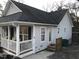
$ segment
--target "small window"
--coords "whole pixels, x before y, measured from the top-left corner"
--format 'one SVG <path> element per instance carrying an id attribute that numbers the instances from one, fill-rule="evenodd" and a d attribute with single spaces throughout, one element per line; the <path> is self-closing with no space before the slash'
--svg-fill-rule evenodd
<path id="1" fill-rule="evenodd" d="M 44 41 L 45 39 L 45 28 L 41 28 L 41 41 Z"/>

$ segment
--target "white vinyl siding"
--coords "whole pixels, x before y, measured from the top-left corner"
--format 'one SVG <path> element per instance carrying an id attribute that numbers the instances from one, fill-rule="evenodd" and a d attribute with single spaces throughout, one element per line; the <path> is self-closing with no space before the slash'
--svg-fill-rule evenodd
<path id="1" fill-rule="evenodd" d="M 6 14 L 6 15 L 10 15 L 15 13 L 22 12 L 16 5 L 13 4 L 15 3 L 11 3 L 10 7 L 7 13 Z"/>

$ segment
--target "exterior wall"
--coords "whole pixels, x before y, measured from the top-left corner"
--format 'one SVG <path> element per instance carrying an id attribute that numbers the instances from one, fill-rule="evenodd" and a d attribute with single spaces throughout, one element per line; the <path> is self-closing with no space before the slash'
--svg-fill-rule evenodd
<path id="1" fill-rule="evenodd" d="M 59 29 L 60 27 L 58 36 L 62 37 L 64 39 L 69 39 L 67 40 L 71 41 L 72 35 L 72 25 L 70 20 L 71 20 L 67 14 L 67 12 L 60 23 L 59 23 L 58 27 Z"/>
<path id="2" fill-rule="evenodd" d="M 33 45 L 34 47 L 35 45 L 35 52 L 37 52 L 44 49 L 48 46 L 49 42 L 49 32 L 50 28 L 47 26 L 35 26 L 35 34 L 34 41 L 35 41 Z M 41 41 L 41 28 L 45 28 L 45 33 L 46 37 L 45 35 L 45 41 Z"/>
<path id="3" fill-rule="evenodd" d="M 18 12 L 22 12 L 17 6 L 12 3 L 11 3 L 10 7 L 6 15 L 8 15 L 13 14 Z"/>
<path id="4" fill-rule="evenodd" d="M 72 24 L 70 20 L 71 20 L 67 14 L 68 13 L 66 13 L 62 20 L 59 24 L 58 27 L 52 27 L 52 32 L 51 39 L 53 44 L 57 43 L 56 42 L 56 38 L 63 37 L 61 38 L 65 39 L 69 40 L 69 43 L 71 43 L 72 33 Z M 59 33 L 58 34 L 58 32 L 59 32 Z"/>

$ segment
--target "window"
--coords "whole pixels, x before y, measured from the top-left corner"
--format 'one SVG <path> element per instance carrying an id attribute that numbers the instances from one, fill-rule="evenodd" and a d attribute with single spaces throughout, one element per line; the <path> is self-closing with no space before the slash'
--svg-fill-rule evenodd
<path id="1" fill-rule="evenodd" d="M 41 28 L 41 41 L 44 41 L 45 39 L 45 28 Z"/>
<path id="2" fill-rule="evenodd" d="M 58 28 L 58 35 L 60 31 L 60 28 Z"/>
<path id="3" fill-rule="evenodd" d="M 66 32 L 66 28 L 64 28 L 64 32 Z"/>
<path id="4" fill-rule="evenodd" d="M 21 25 L 20 28 L 20 41 L 30 40 L 31 38 L 31 27 L 23 25 Z"/>
<path id="5" fill-rule="evenodd" d="M 2 29 L 3 33 L 2 31 L 2 37 L 6 39 L 8 39 L 8 26 L 3 26 Z"/>

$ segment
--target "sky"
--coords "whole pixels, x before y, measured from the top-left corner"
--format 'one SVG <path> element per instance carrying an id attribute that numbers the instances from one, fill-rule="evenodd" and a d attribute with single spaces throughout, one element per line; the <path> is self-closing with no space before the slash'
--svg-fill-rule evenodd
<path id="1" fill-rule="evenodd" d="M 23 3 L 37 8 L 43 10 L 49 6 L 52 6 L 53 3 L 55 6 L 55 3 L 60 3 L 60 1 L 62 1 L 62 0 L 15 0 L 18 1 L 19 1 Z M 5 5 L 8 0 L 0 0 L 0 5 L 1 3 L 4 7 Z M 67 4 L 65 3 L 71 2 L 75 2 L 75 0 L 63 0 L 63 1 L 66 1 L 63 3 Z M 49 7 L 48 9 L 50 9 Z"/>

